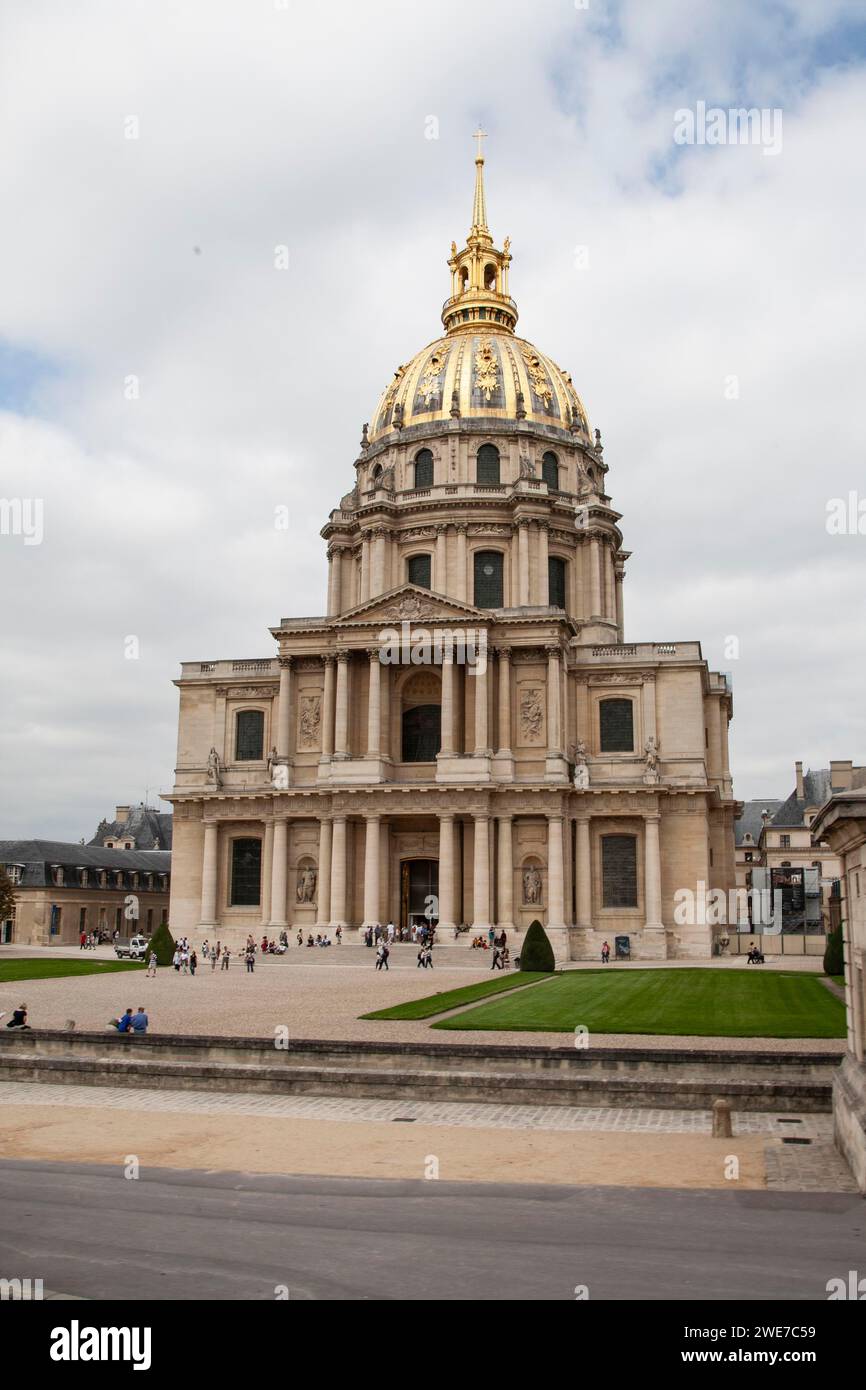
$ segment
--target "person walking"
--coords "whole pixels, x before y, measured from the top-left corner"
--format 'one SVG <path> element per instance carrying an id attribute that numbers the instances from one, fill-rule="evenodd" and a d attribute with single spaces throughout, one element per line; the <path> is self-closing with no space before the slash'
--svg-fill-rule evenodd
<path id="1" fill-rule="evenodd" d="M 610 954 L 610 946 L 606 939 L 601 947 L 601 959 L 603 964 L 605 965 L 609 962 Z"/>
<path id="2" fill-rule="evenodd" d="M 86 949 L 87 943 L 87 935 L 85 931 L 81 931 L 79 941 L 79 949 L 82 950 Z"/>
<path id="3" fill-rule="evenodd" d="M 389 959 L 390 951 L 387 943 L 383 941 L 382 946 L 382 968 L 387 971 L 389 970 Z"/>
<path id="4" fill-rule="evenodd" d="M 502 954 L 499 946 L 494 946 L 492 956 L 491 970 L 498 969 L 502 970 Z"/>
<path id="5" fill-rule="evenodd" d="M 226 971 L 229 969 L 230 951 L 228 947 L 225 947 L 222 952 L 222 962 L 221 969 Z"/>
<path id="6" fill-rule="evenodd" d="M 155 951 L 151 951 L 146 972 L 146 977 L 156 978 L 156 976 L 158 963 Z"/>
<path id="7" fill-rule="evenodd" d="M 172 963 L 176 972 L 180 973 L 181 957 L 181 953 L 179 948 L 176 948 L 172 959 Z"/>
<path id="8" fill-rule="evenodd" d="M 338 945 L 342 945 L 342 927 L 338 924 L 335 931 L 336 941 Z"/>
<path id="9" fill-rule="evenodd" d="M 210 959 L 211 961 L 211 968 L 213 972 L 216 968 L 218 958 L 216 950 L 212 950 Z"/>
<path id="10" fill-rule="evenodd" d="M 208 941 L 206 938 L 202 945 L 202 956 L 205 961 L 208 959 L 210 950 Z"/>
<path id="11" fill-rule="evenodd" d="M 196 951 L 193 949 L 190 954 L 189 959 L 189 964 L 190 974 L 194 977 L 198 963 Z"/>
<path id="12" fill-rule="evenodd" d="M 245 957 L 245 961 L 247 973 L 254 974 L 255 958 L 255 953 L 252 948 L 248 948 Z"/>

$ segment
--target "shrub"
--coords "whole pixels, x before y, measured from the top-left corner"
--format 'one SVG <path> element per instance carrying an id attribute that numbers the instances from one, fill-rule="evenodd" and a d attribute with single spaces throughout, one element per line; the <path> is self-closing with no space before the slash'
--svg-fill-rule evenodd
<path id="1" fill-rule="evenodd" d="M 156 953 L 158 965 L 163 966 L 171 966 L 176 946 L 175 942 L 171 934 L 168 924 L 163 922 L 159 924 L 151 937 L 146 950 L 145 956 L 148 961 L 152 950 Z"/>
<path id="2" fill-rule="evenodd" d="M 824 974 L 831 976 L 844 975 L 843 941 L 841 927 L 828 933 L 823 961 Z"/>
<path id="3" fill-rule="evenodd" d="M 530 972 L 551 972 L 555 970 L 555 959 L 552 946 L 542 925 L 538 920 L 534 920 L 527 931 L 520 952 L 520 970 Z"/>

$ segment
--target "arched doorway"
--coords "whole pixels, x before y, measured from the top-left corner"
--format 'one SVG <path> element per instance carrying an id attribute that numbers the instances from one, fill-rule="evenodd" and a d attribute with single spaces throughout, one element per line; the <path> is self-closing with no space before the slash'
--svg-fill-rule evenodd
<path id="1" fill-rule="evenodd" d="M 401 862 L 400 926 L 404 929 L 412 928 L 413 923 L 420 925 L 436 925 L 438 921 L 438 859 L 406 859 Z"/>

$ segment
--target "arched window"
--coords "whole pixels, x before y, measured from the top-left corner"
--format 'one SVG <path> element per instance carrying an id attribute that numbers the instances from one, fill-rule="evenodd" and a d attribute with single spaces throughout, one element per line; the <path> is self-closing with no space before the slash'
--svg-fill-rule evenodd
<path id="1" fill-rule="evenodd" d="M 234 906 L 258 906 L 260 902 L 261 864 L 261 856 L 262 844 L 260 839 L 246 838 L 232 840 L 231 877 L 230 903 Z"/>
<path id="2" fill-rule="evenodd" d="M 381 464 L 377 463 L 372 469 L 371 480 L 374 487 L 378 486 L 379 481 L 382 475 L 383 470 Z"/>
<path id="3" fill-rule="evenodd" d="M 603 699 L 599 706 L 600 732 L 600 751 L 605 752 L 634 752 L 633 700 L 621 698 Z"/>
<path id="4" fill-rule="evenodd" d="M 499 450 L 493 444 L 484 444 L 479 449 L 477 455 L 477 483 L 490 485 L 499 484 L 500 480 L 500 459 Z"/>
<path id="5" fill-rule="evenodd" d="M 637 840 L 634 835 L 614 834 L 601 836 L 602 878 L 602 905 L 606 908 L 629 908 L 638 906 L 637 857 Z"/>
<path id="6" fill-rule="evenodd" d="M 503 558 L 501 553 L 496 551 L 477 551 L 474 556 L 474 603 L 477 608 L 498 608 L 503 606 Z"/>
<path id="7" fill-rule="evenodd" d="M 549 605 L 566 610 L 566 560 L 556 556 L 549 556 L 548 561 Z"/>
<path id="8" fill-rule="evenodd" d="M 433 486 L 434 478 L 434 462 L 432 452 L 426 448 L 419 451 L 415 458 L 414 465 L 414 488 L 427 488 Z"/>
<path id="9" fill-rule="evenodd" d="M 431 585 L 431 557 L 428 553 L 411 556 L 408 560 L 408 579 L 410 583 L 429 589 Z"/>
<path id="10" fill-rule="evenodd" d="M 490 290 L 496 290 L 496 283 L 497 275 L 496 266 L 489 262 L 484 269 L 484 281 L 485 289 Z"/>
<path id="11" fill-rule="evenodd" d="M 559 490 L 559 464 L 556 454 L 551 451 L 546 451 L 543 456 L 542 461 L 542 479 L 547 485 L 549 489 L 555 490 Z"/>
<path id="12" fill-rule="evenodd" d="M 426 762 L 433 761 L 440 750 L 441 742 L 441 707 L 437 705 L 418 705 L 404 711 L 402 718 L 402 761 L 407 762 Z"/>
<path id="13" fill-rule="evenodd" d="M 236 735 L 235 756 L 237 761 L 261 760 L 263 756 L 264 728 L 264 713 L 260 710 L 245 710 L 237 712 L 236 721 Z"/>

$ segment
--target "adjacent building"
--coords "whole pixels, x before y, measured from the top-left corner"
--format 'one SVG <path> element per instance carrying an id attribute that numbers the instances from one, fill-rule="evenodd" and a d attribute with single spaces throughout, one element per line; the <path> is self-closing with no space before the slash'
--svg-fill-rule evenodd
<path id="1" fill-rule="evenodd" d="M 168 920 L 171 854 L 164 851 L 113 850 L 51 840 L 0 840 L 0 863 L 4 866 L 15 893 L 14 915 L 0 925 L 0 941 L 9 945 L 77 945 L 81 932 L 95 931 L 108 940 L 117 929 L 124 936 L 139 930 L 149 934 L 159 922 Z"/>
<path id="2" fill-rule="evenodd" d="M 101 820 L 89 845 L 110 848 L 170 851 L 172 844 L 172 814 L 156 810 L 140 802 L 138 806 L 117 806 L 113 821 Z"/>
<path id="3" fill-rule="evenodd" d="M 605 938 L 640 958 L 709 957 L 715 942 L 706 920 L 674 921 L 677 889 L 734 888 L 734 800 L 727 752 L 733 693 L 726 677 L 709 669 L 697 640 L 626 641 L 624 582 L 628 553 L 610 492 L 609 465 L 569 372 L 515 332 L 519 312 L 510 290 L 511 242 L 496 247 L 487 224 L 482 155 L 478 152 L 471 229 L 462 249 L 452 242 L 442 335 L 397 366 L 363 432 L 352 484 L 322 528 L 328 560 L 327 611 L 314 617 L 282 617 L 271 627 L 272 654 L 249 659 L 190 661 L 182 666 L 176 775 L 171 920 L 174 933 L 218 933 L 232 945 L 258 929 L 342 927 L 346 933 L 370 923 L 432 918 L 449 937 L 459 925 L 506 928 L 516 944 L 534 918 L 544 922 L 559 960 L 596 956 Z"/>
<path id="4" fill-rule="evenodd" d="M 827 843 L 841 864 L 839 902 L 844 948 L 848 1051 L 834 1080 L 834 1118 L 836 1141 L 846 1158 L 862 1191 L 866 1194 L 866 768 L 856 768 L 849 762 L 831 763 L 833 785 L 831 797 L 816 814 L 810 826 L 816 843 Z"/>

